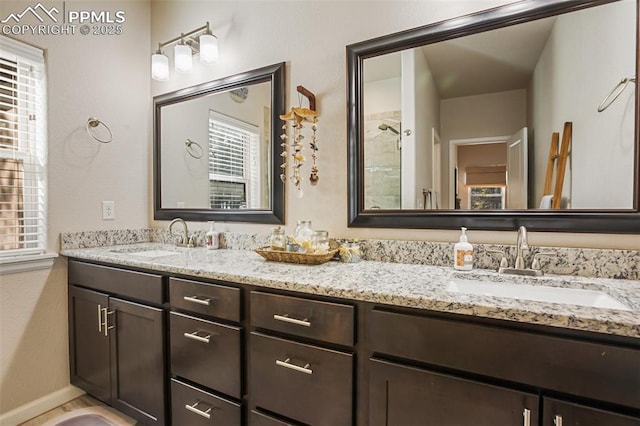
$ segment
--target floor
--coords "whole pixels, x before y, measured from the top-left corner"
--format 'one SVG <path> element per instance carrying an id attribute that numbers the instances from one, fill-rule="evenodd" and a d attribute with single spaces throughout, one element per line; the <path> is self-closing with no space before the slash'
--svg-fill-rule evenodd
<path id="1" fill-rule="evenodd" d="M 65 414 L 73 410 L 83 408 L 98 406 L 105 406 L 105 404 L 87 395 L 84 395 L 67 403 L 26 422 L 20 424 L 19 426 L 40 426 L 49 421 Z"/>

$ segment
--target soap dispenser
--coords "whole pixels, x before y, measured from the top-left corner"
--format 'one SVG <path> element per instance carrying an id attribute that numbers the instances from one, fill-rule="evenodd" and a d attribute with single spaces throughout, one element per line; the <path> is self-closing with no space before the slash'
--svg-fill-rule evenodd
<path id="1" fill-rule="evenodd" d="M 209 221 L 210 228 L 209 229 L 205 236 L 205 244 L 207 249 L 210 250 L 219 249 L 219 233 L 215 229 L 215 222 Z"/>
<path id="2" fill-rule="evenodd" d="M 473 266 L 473 246 L 468 241 L 466 233 L 467 228 L 461 227 L 462 232 L 459 239 L 459 242 L 454 245 L 454 268 L 457 270 L 472 270 Z"/>

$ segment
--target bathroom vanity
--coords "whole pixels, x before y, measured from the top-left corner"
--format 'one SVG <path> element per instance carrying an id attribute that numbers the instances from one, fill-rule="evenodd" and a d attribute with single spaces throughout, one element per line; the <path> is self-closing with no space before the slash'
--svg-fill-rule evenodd
<path id="1" fill-rule="evenodd" d="M 454 271 L 449 268 L 376 262 L 306 266 L 267 262 L 252 251 L 187 249 L 151 243 L 125 246 L 63 250 L 69 261 L 69 310 L 72 383 L 145 424 L 310 425 L 579 425 L 640 426 L 640 282 L 634 281 L 543 276 L 546 285 L 585 287 L 599 285 L 627 306 L 629 310 L 602 309 L 451 292 L 446 289 Z M 493 271 L 473 271 L 473 277 L 493 277 Z M 147 251 L 151 257 L 135 255 Z"/>

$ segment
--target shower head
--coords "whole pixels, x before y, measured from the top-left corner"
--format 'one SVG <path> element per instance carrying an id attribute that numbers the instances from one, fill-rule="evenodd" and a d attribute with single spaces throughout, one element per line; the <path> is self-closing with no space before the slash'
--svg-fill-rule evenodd
<path id="1" fill-rule="evenodd" d="M 399 135 L 399 131 L 397 130 L 393 127 L 384 123 L 380 125 L 379 125 L 378 129 L 384 131 L 390 130 L 392 132 L 397 135 Z"/>

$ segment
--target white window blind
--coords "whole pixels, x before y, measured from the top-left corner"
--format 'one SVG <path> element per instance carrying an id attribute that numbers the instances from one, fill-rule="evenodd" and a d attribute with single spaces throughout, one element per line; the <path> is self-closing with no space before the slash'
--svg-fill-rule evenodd
<path id="1" fill-rule="evenodd" d="M 260 206 L 259 155 L 259 128 L 255 126 L 210 110 L 209 123 L 209 158 L 210 202 L 211 208 L 220 209 L 256 208 Z"/>
<path id="2" fill-rule="evenodd" d="M 43 51 L 0 35 L 0 257 L 39 254 L 46 250 L 46 226 L 47 208 L 46 179 L 47 175 L 46 164 L 47 153 L 46 144 L 46 83 Z"/>

